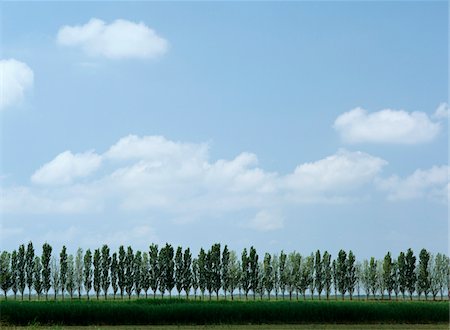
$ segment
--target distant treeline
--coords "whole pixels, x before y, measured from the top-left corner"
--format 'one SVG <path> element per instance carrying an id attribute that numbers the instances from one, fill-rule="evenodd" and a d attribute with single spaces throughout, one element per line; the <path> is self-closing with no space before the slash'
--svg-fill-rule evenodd
<path id="1" fill-rule="evenodd" d="M 322 254 L 319 250 L 304 257 L 298 252 L 274 254 L 266 253 L 260 257 L 254 247 L 244 249 L 240 255 L 219 244 L 213 244 L 209 250 L 200 249 L 198 256 L 193 257 L 190 249 L 175 248 L 169 244 L 159 249 L 158 245 L 151 244 L 148 251 L 135 251 L 130 247 L 120 246 L 118 251 L 111 254 L 107 245 L 93 251 L 78 249 L 75 255 L 68 254 L 64 245 L 58 257 L 52 255 L 52 248 L 48 243 L 43 244 L 41 257 L 36 255 L 31 241 L 26 248 L 23 244 L 13 252 L 3 251 L 0 256 L 0 287 L 4 292 L 5 300 L 11 290 L 15 300 L 19 292 L 22 300 L 26 289 L 30 300 L 33 292 L 39 299 L 43 294 L 47 300 L 50 292 L 56 300 L 57 295 L 81 298 L 83 294 L 88 298 L 93 290 L 97 299 L 103 294 L 105 299 L 112 293 L 113 297 L 148 296 L 149 291 L 155 296 L 159 293 L 162 298 L 166 292 L 170 295 L 175 289 L 179 296 L 183 293 L 194 298 L 214 295 L 218 298 L 220 293 L 233 299 L 237 293 L 247 299 L 250 293 L 254 299 L 289 297 L 290 299 L 309 296 L 311 300 L 316 296 L 327 299 L 348 296 L 351 300 L 354 294 L 361 295 L 385 298 L 415 296 L 435 299 L 439 295 L 441 300 L 449 294 L 449 257 L 443 254 L 433 255 L 423 248 L 417 259 L 411 248 L 394 258 L 389 251 L 382 260 L 374 259 L 357 261 L 352 251 L 340 250 L 335 259 L 326 251 Z"/>

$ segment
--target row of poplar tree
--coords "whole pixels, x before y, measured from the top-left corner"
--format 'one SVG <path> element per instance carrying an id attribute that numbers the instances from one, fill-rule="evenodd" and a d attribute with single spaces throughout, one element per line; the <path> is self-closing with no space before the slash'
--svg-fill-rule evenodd
<path id="1" fill-rule="evenodd" d="M 52 256 L 52 247 L 46 243 L 42 246 L 42 256 L 36 256 L 31 241 L 26 248 L 23 244 L 11 253 L 4 251 L 0 254 L 0 287 L 4 292 L 6 300 L 10 289 L 16 300 L 18 291 L 22 298 L 27 287 L 29 300 L 33 291 L 39 299 L 44 294 L 46 299 L 52 291 L 55 300 L 60 292 L 63 300 L 66 293 L 72 298 L 77 295 L 81 299 L 84 292 L 88 300 L 92 290 L 98 299 L 103 293 L 105 300 L 111 292 L 114 298 L 134 295 L 138 297 L 151 291 L 155 297 L 158 291 L 162 298 L 166 292 L 171 295 L 175 288 L 179 297 L 183 291 L 187 298 L 191 295 L 204 297 L 206 291 L 209 296 L 223 294 L 226 300 L 228 294 L 232 300 L 237 292 L 247 299 L 250 292 L 255 297 L 298 298 L 300 294 L 305 299 L 307 294 L 312 299 L 325 295 L 327 300 L 334 293 L 335 298 L 356 295 L 360 297 L 363 291 L 367 299 L 371 295 L 382 299 L 408 295 L 428 298 L 430 293 L 434 300 L 439 294 L 442 300 L 449 292 L 449 258 L 443 254 L 432 255 L 425 249 L 421 249 L 418 262 L 411 248 L 394 259 L 388 251 L 383 260 L 370 259 L 358 263 L 352 251 L 340 250 L 335 260 L 326 250 L 322 255 L 320 251 L 304 257 L 298 252 L 274 254 L 265 253 L 261 261 L 254 247 L 243 250 L 240 257 L 226 246 L 222 250 L 220 244 L 213 244 L 209 250 L 200 249 L 198 256 L 193 258 L 190 249 L 175 248 L 169 244 L 159 249 L 157 244 L 150 245 L 148 252 L 134 251 L 130 246 L 126 249 L 121 245 L 118 251 L 111 254 L 107 245 L 93 251 L 79 249 L 74 256 L 68 253 L 64 245 L 58 257 Z"/>

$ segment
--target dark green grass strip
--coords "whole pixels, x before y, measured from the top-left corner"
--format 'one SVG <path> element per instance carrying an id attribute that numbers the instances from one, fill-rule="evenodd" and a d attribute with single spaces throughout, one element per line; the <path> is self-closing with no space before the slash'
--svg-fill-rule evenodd
<path id="1" fill-rule="evenodd" d="M 0 306 L 0 320 L 2 324 L 17 325 L 39 324 L 76 325 L 132 325 L 153 324 L 157 325 L 172 324 L 288 324 L 313 323 L 401 323 L 420 324 L 449 322 L 449 302 L 352 302 L 324 301 L 288 302 L 284 301 L 272 302 L 263 301 L 249 302 L 212 301 L 208 302 L 177 300 L 151 300 L 111 301 L 59 301 L 37 302 L 1 301 Z"/>

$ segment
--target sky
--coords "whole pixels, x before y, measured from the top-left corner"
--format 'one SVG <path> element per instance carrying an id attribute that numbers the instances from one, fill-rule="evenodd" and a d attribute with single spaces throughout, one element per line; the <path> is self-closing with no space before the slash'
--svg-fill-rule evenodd
<path id="1" fill-rule="evenodd" d="M 358 258 L 382 258 L 387 251 L 397 254 L 411 247 L 418 253 L 422 247 L 434 253 L 448 251 L 449 168 L 448 163 L 448 3 L 440 2 L 132 2 L 1 2 L 0 7 L 0 103 L 1 145 L 0 180 L 0 249 L 11 250 L 31 240 L 38 250 L 47 241 L 58 251 L 65 244 L 73 254 L 77 247 L 96 248 L 106 243 L 114 249 L 123 244 L 146 251 L 151 243 L 180 245 L 197 251 L 216 242 L 238 251 L 254 245 L 259 252 L 297 251 L 306 255 L 318 249 L 336 254 L 341 249 L 352 250 Z"/>

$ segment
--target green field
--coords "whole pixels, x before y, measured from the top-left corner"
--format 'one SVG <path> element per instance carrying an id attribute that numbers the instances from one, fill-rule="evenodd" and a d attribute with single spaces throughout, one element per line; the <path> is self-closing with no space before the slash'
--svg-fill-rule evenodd
<path id="1" fill-rule="evenodd" d="M 263 301 L 236 302 L 226 301 L 196 301 L 172 299 L 152 299 L 143 300 L 117 301 L 0 301 L 0 319 L 3 326 L 10 325 L 28 325 L 32 324 L 47 325 L 190 325 L 233 324 L 237 325 L 254 324 L 334 324 L 338 323 L 353 324 L 444 324 L 449 322 L 449 302 L 431 302 L 407 301 L 403 302 L 373 301 L 369 302 L 347 301 L 279 301 L 275 302 Z"/>

